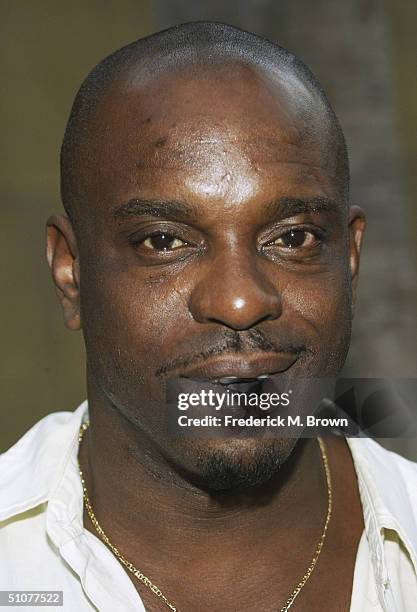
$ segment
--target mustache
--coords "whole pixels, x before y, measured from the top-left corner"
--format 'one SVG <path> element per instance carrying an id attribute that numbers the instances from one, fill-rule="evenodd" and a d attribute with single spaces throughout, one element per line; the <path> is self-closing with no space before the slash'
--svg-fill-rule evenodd
<path id="1" fill-rule="evenodd" d="M 178 356 L 160 365 L 155 373 L 155 377 L 163 377 L 172 372 L 206 360 L 210 357 L 224 353 L 226 351 L 233 353 L 241 353 L 248 352 L 252 350 L 260 350 L 266 352 L 278 352 L 299 355 L 302 353 L 310 352 L 304 343 L 295 338 L 291 338 L 289 333 L 287 338 L 278 341 L 268 337 L 265 333 L 255 327 L 254 329 L 246 330 L 242 332 L 227 330 L 215 335 L 211 334 L 211 338 L 205 337 L 196 338 L 188 342 L 189 350 Z"/>

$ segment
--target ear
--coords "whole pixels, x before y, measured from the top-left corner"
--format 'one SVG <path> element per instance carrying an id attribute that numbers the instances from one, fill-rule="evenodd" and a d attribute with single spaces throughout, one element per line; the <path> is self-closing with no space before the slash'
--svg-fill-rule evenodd
<path id="1" fill-rule="evenodd" d="M 62 307 L 66 327 L 71 330 L 77 330 L 81 329 L 80 308 L 80 296 L 79 292 L 80 280 L 79 261 L 77 243 L 72 225 L 68 217 L 64 215 L 53 215 L 47 220 L 46 233 L 46 254 L 58 298 Z"/>
<path id="2" fill-rule="evenodd" d="M 356 299 L 356 292 L 358 280 L 359 263 L 363 237 L 366 225 L 366 220 L 364 211 L 358 206 L 355 205 L 350 207 L 348 220 L 349 226 L 349 260 L 351 277 L 352 295 L 352 303 L 354 306 Z"/>

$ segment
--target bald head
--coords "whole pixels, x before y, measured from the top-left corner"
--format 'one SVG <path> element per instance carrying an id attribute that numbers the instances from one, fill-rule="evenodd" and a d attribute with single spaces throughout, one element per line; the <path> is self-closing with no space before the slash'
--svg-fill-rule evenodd
<path id="1" fill-rule="evenodd" d="M 138 169 L 147 164 L 155 164 L 155 147 L 160 162 L 168 133 L 180 130 L 183 138 L 195 139 L 197 132 L 207 142 L 206 153 L 215 155 L 215 127 L 221 130 L 228 126 L 229 138 L 242 138 L 242 132 L 246 131 L 248 155 L 252 144 L 256 142 L 257 156 L 260 149 L 270 162 L 277 158 L 277 149 L 270 144 L 280 138 L 286 143 L 294 141 L 297 147 L 312 143 L 317 152 L 319 165 L 327 166 L 340 198 L 347 202 L 349 179 L 347 152 L 342 131 L 328 100 L 310 70 L 295 56 L 276 44 L 231 26 L 215 23 L 196 22 L 177 26 L 134 42 L 110 55 L 97 65 L 86 78 L 76 96 L 67 126 L 61 152 L 61 190 L 64 207 L 73 220 L 90 200 L 90 182 L 96 182 L 95 165 L 102 154 L 107 156 L 115 144 L 114 139 L 124 139 L 119 146 L 138 148 Z M 155 121 L 155 115 L 160 124 L 159 138 L 149 124 Z M 207 130 L 203 135 L 197 126 L 198 119 L 203 120 Z M 132 114 L 141 116 L 140 129 Z M 181 151 L 177 149 L 177 164 L 181 159 Z M 172 162 L 172 151 L 165 156 Z M 277 122 L 271 119 L 275 112 Z"/>

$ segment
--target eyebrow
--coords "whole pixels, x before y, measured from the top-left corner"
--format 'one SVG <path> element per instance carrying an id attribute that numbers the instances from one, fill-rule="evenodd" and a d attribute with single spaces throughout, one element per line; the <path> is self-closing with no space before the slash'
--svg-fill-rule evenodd
<path id="1" fill-rule="evenodd" d="M 270 215 L 282 218 L 288 218 L 300 214 L 324 212 L 336 213 L 340 213 L 342 208 L 341 204 L 331 198 L 317 196 L 312 198 L 298 198 L 286 197 L 280 198 L 267 204 L 267 209 Z"/>
<path id="2" fill-rule="evenodd" d="M 198 215 L 197 208 L 190 204 L 184 202 L 172 200 L 148 199 L 141 199 L 135 198 L 120 206 L 113 211 L 113 216 L 116 220 L 128 218 L 134 216 L 147 216 L 172 218 L 195 219 Z"/>
<path id="3" fill-rule="evenodd" d="M 146 216 L 150 216 L 158 218 L 169 218 L 189 220 L 198 218 L 199 214 L 198 207 L 181 201 L 171 200 L 149 199 L 134 198 L 116 208 L 112 216 L 117 220 L 122 220 L 131 217 Z M 271 217 L 287 218 L 304 213 L 330 212 L 335 213 L 340 212 L 342 206 L 335 200 L 323 197 L 303 198 L 282 197 L 267 204 L 264 211 Z"/>

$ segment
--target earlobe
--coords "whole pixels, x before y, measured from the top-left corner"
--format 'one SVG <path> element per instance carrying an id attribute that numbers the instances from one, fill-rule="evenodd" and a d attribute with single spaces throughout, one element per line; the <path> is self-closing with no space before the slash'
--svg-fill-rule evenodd
<path id="1" fill-rule="evenodd" d="M 358 280 L 359 264 L 363 238 L 366 225 L 366 220 L 364 211 L 358 206 L 355 205 L 350 207 L 349 212 L 349 261 L 351 278 L 352 294 L 352 308 L 354 307 L 356 296 L 356 291 Z"/>
<path id="2" fill-rule="evenodd" d="M 62 307 L 66 327 L 71 330 L 77 330 L 81 328 L 79 292 L 79 261 L 77 244 L 73 228 L 69 218 L 63 215 L 53 215 L 47 220 L 46 235 L 46 256 L 51 272 L 57 295 Z"/>

